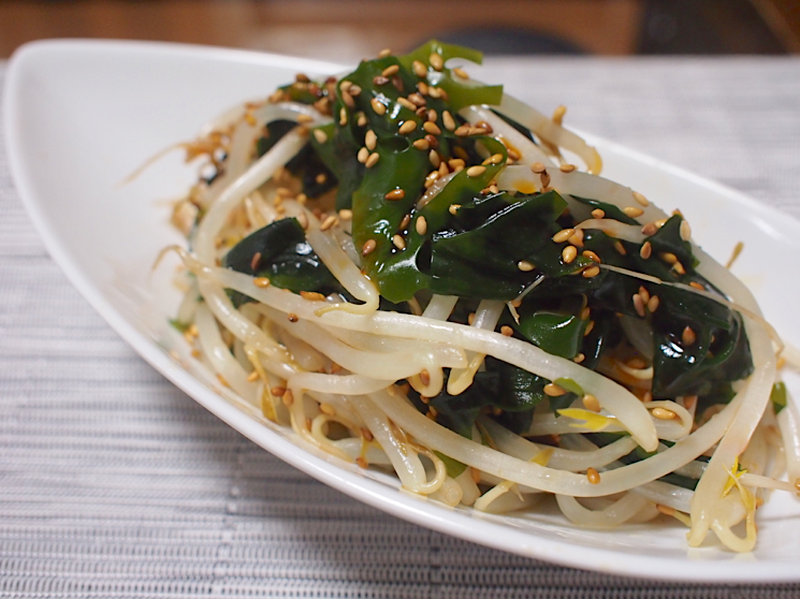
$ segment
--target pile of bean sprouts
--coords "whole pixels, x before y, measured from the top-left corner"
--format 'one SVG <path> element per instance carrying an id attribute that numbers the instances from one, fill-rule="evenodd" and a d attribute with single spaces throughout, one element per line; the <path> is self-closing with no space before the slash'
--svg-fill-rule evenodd
<path id="1" fill-rule="evenodd" d="M 360 271 L 360 253 L 350 238 L 351 213 L 308 200 L 283 166 L 306 144 L 314 128 L 332 120 L 312 106 L 272 99 L 237 107 L 205 127 L 198 139 L 183 145 L 190 158 L 203 157 L 215 177 L 201 178 L 175 209 L 172 219 L 189 237 L 191 250 L 176 247 L 185 267 L 187 291 L 175 319 L 189 325 L 184 335 L 198 358 L 256 414 L 290 426 L 303 441 L 352 464 L 394 470 L 405 490 L 448 504 L 498 513 L 534 508 L 543 496 L 551 495 L 568 520 L 586 527 L 609 527 L 672 517 L 688 526 L 688 544 L 698 547 L 712 530 L 723 545 L 735 551 L 752 551 L 756 541 L 755 512 L 771 489 L 795 492 L 800 473 L 800 419 L 792 402 L 776 416 L 770 398 L 782 346 L 745 286 L 693 243 L 698 272 L 728 298 L 636 273 L 626 273 L 657 284 L 676 285 L 725 303 L 742 314 L 756 369 L 749 378 L 736 384 L 736 397 L 706 414 L 698 427 L 692 397 L 643 402 L 617 381 L 495 330 L 500 316 L 514 305 L 500 301 L 482 301 L 470 325 L 448 321 L 459 299 L 435 295 L 426 303 L 412 305 L 412 315 L 380 311 L 377 286 Z M 488 122 L 495 137 L 517 153 L 494 182 L 500 190 L 540 191 L 549 185 L 576 207 L 573 196 L 596 199 L 622 208 L 638 206 L 642 223 L 667 219 L 667 215 L 640 194 L 599 176 L 601 161 L 595 150 L 560 125 L 562 111 L 551 119 L 506 95 L 497 110 L 530 129 L 540 143 L 533 143 L 485 106 L 469 106 L 459 113 L 468 123 Z M 586 393 L 567 414 L 557 418 L 548 409 L 538 410 L 526 436 L 514 434 L 486 415 L 478 417 L 472 440 L 455 433 L 414 407 L 407 396 L 410 386 L 424 397 L 435 397 L 445 386 L 452 395 L 467 388 L 487 355 L 551 380 L 572 378 Z M 295 294 L 254 277 L 219 266 L 224 254 L 236 241 L 278 219 L 296 217 L 315 253 L 359 304 L 316 293 Z M 254 145 L 265 125 L 278 119 L 294 120 L 298 125 L 262 157 L 254 159 Z M 601 229 L 620 239 L 643 243 L 642 227 L 589 217 L 578 228 Z M 600 448 L 582 433 L 600 430 L 629 433 Z M 671 472 L 699 480 L 694 491 L 658 480 Z M 619 461 L 639 446 L 652 456 L 627 465 Z M 234 307 L 226 290 L 236 290 L 258 301 Z M 447 476 L 447 458 L 468 466 L 456 477 Z M 583 160 L 585 168 L 573 170 L 563 157 L 567 151 Z M 442 176 L 425 195 L 439 193 L 449 180 Z M 631 375 L 647 379 L 653 371 L 632 368 Z M 530 441 L 545 436 L 558 441 L 552 445 Z"/>

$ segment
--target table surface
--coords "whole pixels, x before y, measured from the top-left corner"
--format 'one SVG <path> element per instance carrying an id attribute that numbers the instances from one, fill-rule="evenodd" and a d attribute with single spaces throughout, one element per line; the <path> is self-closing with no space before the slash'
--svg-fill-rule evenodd
<path id="1" fill-rule="evenodd" d="M 403 522 L 330 489 L 279 461 L 214 417 L 145 364 L 78 295 L 43 248 L 24 211 L 9 175 L 7 149 L 0 143 L 0 596 L 163 597 L 242 595 L 281 597 L 661 597 L 799 597 L 800 584 L 732 586 L 673 584 L 575 570 L 487 549 Z M 544 108 L 564 103 L 569 107 L 567 123 L 715 179 L 798 217 L 800 209 L 800 58 L 640 59 L 501 59 L 491 61 L 510 91 L 543 82 L 536 103 Z M 0 61 L 0 92 L 6 66 Z"/>

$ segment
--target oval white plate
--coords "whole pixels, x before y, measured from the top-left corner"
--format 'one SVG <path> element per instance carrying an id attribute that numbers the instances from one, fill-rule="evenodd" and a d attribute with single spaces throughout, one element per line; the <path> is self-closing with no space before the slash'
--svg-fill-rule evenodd
<path id="1" fill-rule="evenodd" d="M 88 301 L 143 358 L 201 404 L 261 446 L 296 467 L 351 496 L 401 518 L 484 545 L 561 564 L 613 573 L 677 580 L 740 582 L 800 580 L 796 559 L 800 552 L 800 504 L 792 498 L 776 494 L 759 513 L 760 537 L 756 552 L 740 556 L 710 546 L 691 550 L 686 547 L 683 528 L 671 524 L 630 526 L 611 532 L 578 529 L 554 513 L 501 517 L 450 509 L 400 493 L 393 478 L 364 471 L 298 445 L 292 434 L 243 413 L 219 394 L 204 372 L 191 372 L 170 356 L 163 343 L 178 295 L 169 284 L 171 268 L 160 268 L 151 276 L 151 265 L 162 247 L 184 241 L 168 226 L 168 199 L 179 196 L 195 175 L 195 170 L 182 164 L 179 152 L 173 152 L 126 186 L 119 183 L 148 157 L 178 141 L 191 139 L 208 118 L 245 99 L 262 97 L 301 71 L 313 74 L 337 73 L 338 65 L 272 55 L 177 45 L 127 42 L 49 41 L 27 45 L 13 57 L 8 72 L 5 98 L 6 130 L 12 173 L 24 203 L 49 252 Z M 800 321 L 779 320 L 781 315 L 792 314 L 797 283 L 784 277 L 790 258 L 800 251 L 800 223 L 723 187 L 602 140 L 594 140 L 606 161 L 605 175 L 638 189 L 670 211 L 676 197 L 696 236 L 713 256 L 727 258 L 735 241 L 745 239 L 749 248 L 736 265 L 737 274 L 754 289 L 767 315 L 789 341 L 800 339 Z"/>

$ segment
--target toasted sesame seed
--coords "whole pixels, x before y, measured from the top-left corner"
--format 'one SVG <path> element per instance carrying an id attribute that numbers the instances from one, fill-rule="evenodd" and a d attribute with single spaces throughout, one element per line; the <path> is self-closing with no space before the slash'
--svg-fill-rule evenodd
<path id="1" fill-rule="evenodd" d="M 570 173 L 576 170 L 576 166 L 571 164 L 561 164 L 559 167 L 560 171 L 564 173 Z"/>
<path id="2" fill-rule="evenodd" d="M 596 397 L 590 394 L 585 394 L 582 399 L 582 402 L 585 408 L 593 412 L 600 412 L 601 408 L 599 401 Z"/>
<path id="3" fill-rule="evenodd" d="M 269 279 L 265 277 L 258 277 L 253 279 L 253 284 L 257 287 L 261 288 L 265 288 L 269 287 L 271 283 Z"/>
<path id="4" fill-rule="evenodd" d="M 558 397 L 563 395 L 567 393 L 567 391 L 558 385 L 554 383 L 548 383 L 542 388 L 545 394 L 550 397 Z"/>
<path id="5" fill-rule="evenodd" d="M 327 179 L 327 175 L 324 173 L 318 173 L 315 178 L 315 182 L 319 184 L 324 184 Z"/>
<path id="6" fill-rule="evenodd" d="M 416 87 L 420 94 L 424 96 L 429 94 L 429 86 L 423 81 L 421 81 L 417 83 Z"/>
<path id="7" fill-rule="evenodd" d="M 383 70 L 381 74 L 383 77 L 390 78 L 394 75 L 398 73 L 399 69 L 399 65 L 395 64 L 396 65 L 391 65 L 387 67 Z"/>
<path id="8" fill-rule="evenodd" d="M 693 345 L 696 341 L 696 334 L 690 326 L 686 326 L 682 332 L 681 339 L 685 346 L 689 346 Z"/>
<path id="9" fill-rule="evenodd" d="M 428 386 L 430 383 L 430 375 L 427 369 L 422 369 L 419 374 L 421 382 L 422 382 L 424 386 Z"/>
<path id="10" fill-rule="evenodd" d="M 627 255 L 627 251 L 623 245 L 619 240 L 616 240 L 613 245 L 614 249 L 616 250 L 618 254 L 623 255 Z"/>
<path id="11" fill-rule="evenodd" d="M 655 224 L 651 222 L 652 223 L 648 223 L 642 227 L 642 233 L 648 237 L 654 235 L 657 231 L 658 229 Z"/>
<path id="12" fill-rule="evenodd" d="M 547 188 L 548 188 L 551 180 L 550 176 L 547 172 L 543 172 L 540 176 L 541 186 L 542 184 L 543 191 Z"/>
<path id="13" fill-rule="evenodd" d="M 319 129 L 314 129 L 313 134 L 315 138 L 318 143 L 323 144 L 327 142 L 328 138 L 327 134 L 323 130 Z"/>
<path id="14" fill-rule="evenodd" d="M 374 112 L 379 115 L 384 115 L 386 111 L 386 106 L 375 98 L 370 100 L 370 104 Z"/>
<path id="15" fill-rule="evenodd" d="M 574 261 L 577 256 L 577 250 L 573 245 L 568 245 L 563 248 L 561 256 L 562 260 L 566 265 Z"/>
<path id="16" fill-rule="evenodd" d="M 378 57 L 379 58 L 384 58 L 390 56 L 392 52 L 389 48 L 384 48 L 379 52 Z"/>
<path id="17" fill-rule="evenodd" d="M 353 214 L 352 210 L 348 209 L 342 209 L 338 211 L 339 218 L 344 221 L 348 221 L 352 219 Z"/>
<path id="18" fill-rule="evenodd" d="M 438 114 L 436 110 L 434 109 L 428 109 L 427 114 L 427 120 L 430 122 L 435 123 L 438 118 Z"/>
<path id="19" fill-rule="evenodd" d="M 249 382 L 254 382 L 258 380 L 259 376 L 258 372 L 254 369 L 253 371 L 249 373 L 246 380 Z"/>
<path id="20" fill-rule="evenodd" d="M 373 78 L 373 84 L 377 87 L 387 84 L 389 81 L 389 79 L 385 77 L 378 75 Z"/>
<path id="21" fill-rule="evenodd" d="M 417 106 L 404 97 L 398 97 L 397 99 L 397 103 L 408 109 L 412 111 L 416 111 L 417 110 Z"/>
<path id="22" fill-rule="evenodd" d="M 358 162 L 363 163 L 361 164 L 366 163 L 367 160 L 370 154 L 368 148 L 364 147 L 362 147 L 357 154 L 357 158 Z"/>
<path id="23" fill-rule="evenodd" d="M 413 93 L 408 96 L 408 100 L 415 105 L 415 110 L 426 105 L 426 101 L 424 97 L 418 93 Z"/>
<path id="24" fill-rule="evenodd" d="M 285 390 L 281 397 L 282 397 L 282 401 L 283 403 L 286 407 L 290 407 L 293 403 L 294 399 L 293 397 L 293 393 L 289 389 Z"/>
<path id="25" fill-rule="evenodd" d="M 636 312 L 640 317 L 645 317 L 645 303 L 641 295 L 635 293 L 632 297 L 633 301 L 633 305 Z"/>
<path id="26" fill-rule="evenodd" d="M 644 302 L 645 303 L 649 302 L 650 296 L 649 291 L 645 288 L 642 286 L 640 286 L 638 292 Z"/>
<path id="27" fill-rule="evenodd" d="M 510 326 L 506 325 L 502 325 L 500 329 L 500 333 L 504 336 L 510 337 L 513 336 L 513 330 Z"/>
<path id="28" fill-rule="evenodd" d="M 579 353 L 573 358 L 573 362 L 577 363 L 578 364 L 582 363 L 585 359 L 585 355 L 583 353 Z"/>
<path id="29" fill-rule="evenodd" d="M 431 65 L 435 70 L 440 71 L 443 69 L 444 63 L 443 59 L 440 55 L 436 53 L 432 53 L 429 58 L 429 61 Z"/>
<path id="30" fill-rule="evenodd" d="M 442 121 L 446 129 L 453 132 L 456 127 L 456 123 L 450 112 L 445 110 L 442 114 Z"/>
<path id="31" fill-rule="evenodd" d="M 428 155 L 429 161 L 434 168 L 439 168 L 441 163 L 441 159 L 439 155 L 435 150 L 431 150 Z"/>
<path id="32" fill-rule="evenodd" d="M 405 191 L 399 188 L 390 191 L 384 195 L 386 200 L 402 200 L 405 196 Z"/>
<path id="33" fill-rule="evenodd" d="M 682 220 L 679 231 L 681 239 L 685 241 L 689 241 L 691 237 L 691 228 L 687 220 Z"/>
<path id="34" fill-rule="evenodd" d="M 657 407 L 650 411 L 653 416 L 654 417 L 661 420 L 670 420 L 675 419 L 679 416 L 675 412 L 661 407 Z"/>
<path id="35" fill-rule="evenodd" d="M 471 167 L 466 170 L 467 177 L 477 177 L 481 175 L 486 171 L 486 167 L 481 165 L 477 165 Z"/>
<path id="36" fill-rule="evenodd" d="M 566 228 L 568 229 L 563 229 L 552 236 L 552 241 L 556 243 L 562 243 L 566 241 L 575 233 L 575 229 L 571 228 Z"/>
<path id="37" fill-rule="evenodd" d="M 454 158 L 456 159 L 451 159 L 447 161 L 449 167 L 453 170 L 463 169 L 465 165 L 465 161 L 461 158 Z"/>
<path id="38" fill-rule="evenodd" d="M 465 124 L 458 127 L 453 131 L 456 136 L 463 137 L 469 135 L 470 131 L 470 126 Z"/>
<path id="39" fill-rule="evenodd" d="M 280 386 L 276 386 L 272 388 L 271 387 L 270 392 L 271 394 L 276 397 L 281 397 L 285 394 L 287 390 L 285 387 Z"/>
<path id="40" fill-rule="evenodd" d="M 469 79 L 469 76 L 467 72 L 465 72 L 462 68 L 458 67 L 452 69 L 453 73 L 460 78 L 465 80 Z"/>
<path id="41" fill-rule="evenodd" d="M 640 216 L 645 212 L 640 208 L 632 206 L 624 207 L 623 211 L 628 217 L 635 218 Z"/>
<path id="42" fill-rule="evenodd" d="M 601 479 L 600 475 L 596 469 L 589 467 L 586 471 L 586 475 L 588 480 L 590 484 L 596 485 L 600 483 Z"/>
<path id="43" fill-rule="evenodd" d="M 584 321 L 588 319 L 590 316 L 591 311 L 589 307 L 587 306 L 583 308 L 579 314 L 579 318 Z"/>
<path id="44" fill-rule="evenodd" d="M 320 412 L 327 415 L 332 416 L 336 414 L 335 407 L 330 404 L 325 402 L 319 403 Z"/>
<path id="45" fill-rule="evenodd" d="M 292 313 L 287 313 L 287 318 L 290 322 L 295 323 L 299 321 L 299 317 L 296 314 Z"/>
<path id="46" fill-rule="evenodd" d="M 395 234 L 392 239 L 392 241 L 396 248 L 400 249 L 401 250 L 405 249 L 406 246 L 404 238 L 400 235 L 399 234 Z"/>
<path id="47" fill-rule="evenodd" d="M 305 230 L 308 228 L 309 223 L 308 218 L 305 212 L 306 211 L 303 211 L 299 212 L 296 218 L 301 227 Z"/>
<path id="48" fill-rule="evenodd" d="M 417 122 L 413 120 L 407 120 L 402 122 L 398 129 L 398 133 L 405 135 L 410 133 L 414 131 L 417 127 Z"/>
<path id="49" fill-rule="evenodd" d="M 427 69 L 423 63 L 415 59 L 412 64 L 412 69 L 415 75 L 421 78 L 427 77 Z"/>
<path id="50" fill-rule="evenodd" d="M 433 135 L 437 135 L 441 134 L 441 130 L 435 123 L 430 121 L 426 121 L 423 125 L 423 129 L 428 133 Z"/>
<path id="51" fill-rule="evenodd" d="M 644 207 L 645 207 L 649 206 L 649 202 L 645 196 L 638 192 L 634 191 L 632 194 L 634 200 L 639 204 Z"/>
<path id="52" fill-rule="evenodd" d="M 652 296 L 647 303 L 647 307 L 650 312 L 653 313 L 656 311 L 660 303 L 658 296 Z"/>
<path id="53" fill-rule="evenodd" d="M 398 229 L 402 231 L 403 230 L 405 230 L 410 222 L 411 218 L 411 214 L 405 214 L 399 224 Z"/>
<path id="54" fill-rule="evenodd" d="M 343 103 L 349 108 L 355 108 L 355 102 L 352 96 L 348 91 L 342 90 L 340 95 Z"/>
<path id="55" fill-rule="evenodd" d="M 595 321 L 593 320 L 589 320 L 584 330 L 583 335 L 585 337 L 589 335 L 591 333 L 595 326 Z"/>
<path id="56" fill-rule="evenodd" d="M 567 242 L 579 248 L 583 248 L 583 233 L 581 229 L 577 229 L 574 234 L 567 239 Z"/>
<path id="57" fill-rule="evenodd" d="M 602 261 L 600 258 L 594 251 L 590 250 L 584 250 L 582 253 L 583 256 L 597 263 L 601 263 Z"/>
<path id="58" fill-rule="evenodd" d="M 376 152 L 372 152 L 368 157 L 365 162 L 365 166 L 368 168 L 372 168 L 378 162 L 380 157 L 378 153 Z"/>
<path id="59" fill-rule="evenodd" d="M 540 162 L 536 161 L 538 162 L 534 162 L 531 166 L 531 171 L 535 174 L 541 174 L 545 172 L 546 168 L 544 164 Z"/>
<path id="60" fill-rule="evenodd" d="M 357 125 L 360 127 L 366 126 L 367 122 L 367 118 L 364 112 L 361 112 L 357 113 Z"/>
<path id="61" fill-rule="evenodd" d="M 672 270 L 673 270 L 678 274 L 683 276 L 686 272 L 681 262 L 677 261 L 672 265 Z"/>
<path id="62" fill-rule="evenodd" d="M 377 136 L 374 131 L 370 129 L 366 132 L 365 137 L 365 145 L 368 150 L 371 151 L 375 150 L 377 143 Z"/>
<path id="63" fill-rule="evenodd" d="M 298 124 L 306 124 L 310 123 L 314 121 L 313 117 L 307 114 L 299 114 L 296 119 Z"/>
<path id="64" fill-rule="evenodd" d="M 411 144 L 417 149 L 423 151 L 427 151 L 430 147 L 430 143 L 425 138 L 421 138 L 416 140 Z"/>
<path id="65" fill-rule="evenodd" d="M 322 223 L 320 226 L 320 231 L 326 231 L 336 224 L 338 221 L 338 217 L 335 215 L 329 215 Z"/>
<path id="66" fill-rule="evenodd" d="M 599 209 L 596 209 L 592 210 L 591 214 L 593 218 L 599 220 L 604 218 L 605 214 L 604 210 L 597 208 Z"/>
<path id="67" fill-rule="evenodd" d="M 697 281 L 690 281 L 689 286 L 695 289 L 699 290 L 704 291 L 705 289 L 701 284 L 696 282 Z"/>
<path id="68" fill-rule="evenodd" d="M 448 212 L 452 215 L 456 215 L 461 206 L 460 204 L 454 204 L 450 204 L 448 208 Z"/>
<path id="69" fill-rule="evenodd" d="M 597 265 L 593 265 L 586 268 L 582 271 L 582 276 L 585 278 L 592 278 L 596 276 L 600 273 L 600 269 Z"/>
<path id="70" fill-rule="evenodd" d="M 517 263 L 518 270 L 525 272 L 529 272 L 535 269 L 535 265 L 527 260 L 522 260 Z"/>
<path id="71" fill-rule="evenodd" d="M 652 253 L 652 247 L 649 241 L 647 241 L 641 246 L 639 254 L 642 259 L 649 259 Z"/>
<path id="72" fill-rule="evenodd" d="M 250 266 L 253 271 L 256 271 L 260 263 L 262 256 L 261 252 L 256 252 L 253 256 L 251 260 Z"/>
<path id="73" fill-rule="evenodd" d="M 662 252 L 658 254 L 659 258 L 668 264 L 675 264 L 678 260 L 676 255 L 670 252 Z"/>
<path id="74" fill-rule="evenodd" d="M 366 256 L 376 249 L 377 242 L 373 239 L 369 239 L 363 244 L 361 252 L 363 256 Z"/>
<path id="75" fill-rule="evenodd" d="M 419 216 L 416 221 L 415 226 L 416 232 L 420 235 L 425 235 L 427 232 L 427 219 L 423 216 Z"/>
<path id="76" fill-rule="evenodd" d="M 321 293 L 317 292 L 304 291 L 300 291 L 300 296 L 305 299 L 311 301 L 323 301 L 327 298 Z"/>

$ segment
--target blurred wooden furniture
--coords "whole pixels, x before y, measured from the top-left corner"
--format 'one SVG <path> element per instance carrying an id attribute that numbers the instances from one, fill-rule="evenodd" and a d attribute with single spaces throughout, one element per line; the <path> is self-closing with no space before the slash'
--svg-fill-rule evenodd
<path id="1" fill-rule="evenodd" d="M 238 47 L 324 58 L 349 64 L 387 47 L 401 53 L 430 38 L 456 35 L 460 41 L 482 31 L 510 31 L 562 40 L 565 45 L 596 55 L 620 55 L 651 51 L 643 44 L 655 24 L 653 8 L 674 13 L 668 18 L 685 17 L 696 27 L 697 13 L 725 34 L 717 53 L 758 51 L 759 45 L 747 44 L 746 33 L 754 22 L 780 43 L 772 44 L 777 51 L 800 52 L 800 0 L 703 0 L 697 4 L 656 0 L 495 0 L 490 3 L 482 0 L 52 0 L 3 0 L 0 4 L 0 58 L 9 56 L 14 49 L 27 41 L 51 37 L 83 37 L 161 40 Z M 655 52 L 708 52 L 707 48 L 665 46 L 660 50 L 656 43 Z M 689 31 L 678 43 L 698 38 Z"/>
<path id="2" fill-rule="evenodd" d="M 170 0 L 133 2 L 118 0 L 39 1 L 6 0 L 0 3 L 0 57 L 9 55 L 14 48 L 27 41 L 49 37 L 90 37 L 165 40 L 260 49 L 351 62 L 386 47 L 399 51 L 407 50 L 432 36 L 451 31 L 485 28 L 511 28 L 537 31 L 564 39 L 589 53 L 606 54 L 625 54 L 633 52 L 636 46 L 642 0 L 495 0 L 488 11 L 486 1 L 466 0 L 218 0 Z"/>

